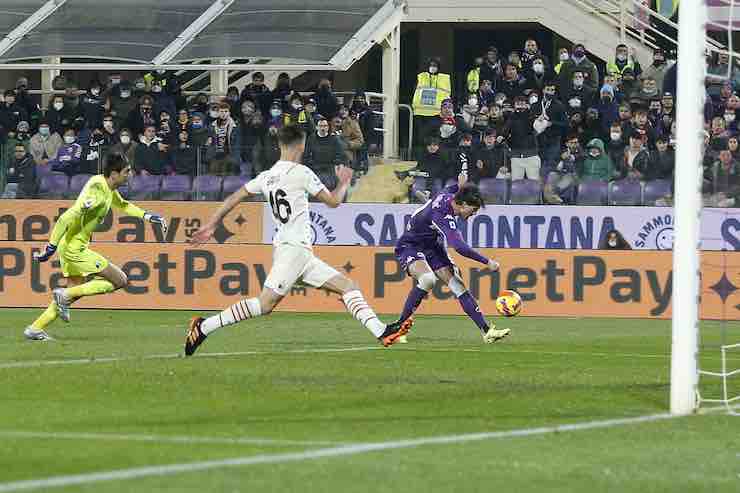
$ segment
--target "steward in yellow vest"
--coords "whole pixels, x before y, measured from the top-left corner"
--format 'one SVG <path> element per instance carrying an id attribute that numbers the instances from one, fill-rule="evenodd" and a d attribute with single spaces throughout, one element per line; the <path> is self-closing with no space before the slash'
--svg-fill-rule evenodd
<path id="1" fill-rule="evenodd" d="M 429 64 L 428 71 L 417 74 L 417 85 L 414 94 L 412 104 L 415 116 L 430 117 L 436 116 L 440 114 L 441 105 L 444 100 L 450 98 L 451 92 L 451 82 L 450 75 L 439 73 L 439 60 L 431 60 Z"/>

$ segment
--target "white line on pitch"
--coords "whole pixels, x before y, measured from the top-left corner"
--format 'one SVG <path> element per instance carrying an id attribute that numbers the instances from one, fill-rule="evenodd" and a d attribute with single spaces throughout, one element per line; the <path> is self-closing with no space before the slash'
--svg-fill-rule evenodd
<path id="1" fill-rule="evenodd" d="M 441 436 L 394 441 L 360 444 L 353 444 L 291 453 L 273 454 L 264 454 L 227 459 L 134 468 L 72 475 L 58 476 L 48 478 L 0 483 L 0 493 L 52 488 L 119 480 L 158 476 L 166 476 L 207 470 L 263 464 L 295 462 L 353 455 L 379 451 L 401 449 L 432 445 L 456 444 L 495 439 L 523 437 L 620 426 L 671 419 L 677 417 L 669 414 L 657 414 L 637 417 L 585 422 L 554 426 L 503 431 Z"/>
<path id="2" fill-rule="evenodd" d="M 0 364 L 0 369 L 24 368 L 48 366 L 73 365 L 127 361 L 167 359 L 172 359 L 185 358 L 181 353 L 170 353 L 168 354 L 158 354 L 135 356 L 107 357 L 94 357 L 73 359 L 21 361 Z M 217 352 L 202 352 L 193 358 L 198 359 L 212 357 L 223 357 L 257 355 L 295 354 L 314 353 L 334 353 L 379 350 L 386 349 L 380 346 L 371 346 L 367 347 L 327 348 L 266 351 Z"/>
<path id="3" fill-rule="evenodd" d="M 642 358 L 659 359 L 670 358 L 669 354 L 664 355 L 641 353 L 619 353 L 576 351 L 546 351 L 534 350 L 512 349 L 507 349 L 496 353 L 501 355 L 506 354 L 519 354 L 523 353 L 530 354 L 557 355 L 563 355 L 600 356 L 627 357 Z M 488 352 L 490 351 L 478 348 L 461 348 L 457 349 L 453 347 L 447 348 L 435 348 L 431 347 L 427 348 L 421 347 L 417 348 L 405 346 L 398 350 L 417 352 Z"/>
<path id="4" fill-rule="evenodd" d="M 338 445 L 343 442 L 329 441 L 315 441 L 287 440 L 251 437 L 206 437 L 129 434 L 96 433 L 80 432 L 45 432 L 0 430 L 0 437 L 13 438 L 65 439 L 78 440 L 123 441 L 134 441 L 163 443 L 212 444 L 259 445 L 290 446 L 300 445 L 309 446 L 317 446 Z"/>

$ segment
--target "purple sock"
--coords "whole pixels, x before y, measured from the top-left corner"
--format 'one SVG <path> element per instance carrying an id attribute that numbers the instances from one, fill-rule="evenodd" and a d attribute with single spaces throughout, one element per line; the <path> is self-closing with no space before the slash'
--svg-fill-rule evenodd
<path id="1" fill-rule="evenodd" d="M 472 319 L 484 335 L 489 330 L 489 326 L 482 314 L 477 303 L 470 293 L 467 291 L 457 298 L 466 314 Z"/>
<path id="2" fill-rule="evenodd" d="M 415 285 L 409 293 L 402 313 L 399 320 L 404 321 L 410 317 L 420 305 L 423 299 L 428 293 Z"/>

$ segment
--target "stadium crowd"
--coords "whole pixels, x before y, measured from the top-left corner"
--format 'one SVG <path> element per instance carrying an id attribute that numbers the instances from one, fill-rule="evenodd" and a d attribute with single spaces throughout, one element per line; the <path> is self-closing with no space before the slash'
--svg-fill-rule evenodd
<path id="1" fill-rule="evenodd" d="M 610 185 L 621 185 L 611 190 L 653 190 L 652 204 L 670 205 L 674 168 L 676 67 L 663 50 L 656 50 L 648 66 L 642 66 L 630 49 L 621 43 L 601 74 L 582 43 L 559 49 L 556 61 L 541 53 L 535 39 L 528 39 L 521 50 L 504 55 L 493 45 L 474 59 L 462 89 L 453 94 L 451 79 L 438 59 L 432 57 L 418 76 L 412 103 L 414 109 L 416 168 L 396 174 L 402 179 L 415 175 L 410 197 L 417 198 L 419 189 L 434 190 L 466 169 L 474 182 L 506 183 L 505 195 L 513 194 L 518 182 L 527 183 L 527 192 L 548 204 L 586 203 Z M 225 97 L 213 102 L 205 92 L 186 98 L 176 77 L 166 72 L 150 72 L 132 81 L 112 73 L 105 82 L 95 81 L 83 90 L 62 75 L 53 82 L 57 93 L 44 111 L 27 91 L 28 79 L 19 78 L 15 88 L 3 91 L 0 107 L 1 183 L 7 183 L 3 197 L 36 197 L 45 193 L 43 176 L 95 174 L 105 153 L 115 151 L 126 155 L 140 177 L 252 176 L 272 165 L 280 157 L 275 134 L 283 125 L 301 125 L 309 136 L 304 160 L 331 189 L 336 185 L 335 166 L 342 163 L 363 171 L 367 166 L 368 146 L 379 142 L 378 121 L 361 90 L 345 103 L 333 93 L 331 80 L 322 78 L 314 94 L 305 97 L 293 89 L 289 75 L 281 74 L 274 89 L 267 87 L 262 73 L 256 71 L 242 91 L 230 86 Z M 740 197 L 738 121 L 740 98 L 735 91 L 740 79 L 726 55 L 708 55 L 708 75 L 706 80 L 704 186 L 707 205 L 734 206 Z M 55 183 L 47 179 L 46 189 Z"/>
<path id="2" fill-rule="evenodd" d="M 377 138 L 375 118 L 363 91 L 359 91 L 345 104 L 333 93 L 330 79 L 321 79 L 314 94 L 305 97 L 293 89 L 289 74 L 281 74 L 274 89 L 266 87 L 263 73 L 255 72 L 240 94 L 236 87 L 229 87 L 226 97 L 213 101 L 205 92 L 186 98 L 177 79 L 165 72 L 153 72 L 129 82 L 119 74 L 111 74 L 105 83 L 95 81 L 82 91 L 74 81 L 61 76 L 54 79 L 53 88 L 64 93 L 54 95 L 45 111 L 29 92 L 27 78 L 18 78 L 15 89 L 4 90 L 0 104 L 0 148 L 4 150 L 0 168 L 0 183 L 6 183 L 2 196 L 6 198 L 28 198 L 55 194 L 54 185 L 60 183 L 61 175 L 72 178 L 71 183 L 85 183 L 73 178 L 97 173 L 103 157 L 110 152 L 123 153 L 132 164 L 138 177 L 187 177 L 187 182 L 198 175 L 240 177 L 239 183 L 269 167 L 279 158 L 277 131 L 285 125 L 300 125 L 308 135 L 304 160 L 331 189 L 336 185 L 335 166 L 342 164 L 361 170 L 367 167 L 368 144 Z M 185 194 L 175 194 L 171 198 L 185 198 Z"/>

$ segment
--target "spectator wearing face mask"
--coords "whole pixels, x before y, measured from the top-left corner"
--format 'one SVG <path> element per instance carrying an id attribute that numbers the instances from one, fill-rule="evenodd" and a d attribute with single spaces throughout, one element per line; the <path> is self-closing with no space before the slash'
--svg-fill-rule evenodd
<path id="1" fill-rule="evenodd" d="M 151 87 L 151 95 L 153 98 L 153 105 L 157 110 L 158 113 L 164 111 L 171 115 L 175 115 L 177 111 L 175 99 L 174 97 L 164 90 L 164 86 L 161 85 L 161 81 L 157 80 L 153 80 Z"/>
<path id="2" fill-rule="evenodd" d="M 632 69 L 630 67 L 626 67 L 622 74 L 622 79 L 621 85 L 622 87 L 622 91 L 626 98 L 630 98 L 637 92 L 641 89 L 641 86 L 637 80 Z"/>
<path id="3" fill-rule="evenodd" d="M 614 121 L 609 128 L 609 137 L 607 141 L 606 150 L 610 158 L 613 163 L 618 162 L 623 158 L 625 150 L 629 142 L 629 135 L 624 133 L 624 130 L 618 121 Z"/>
<path id="4" fill-rule="evenodd" d="M 734 160 L 730 150 L 725 148 L 720 151 L 717 159 L 712 167 L 711 200 L 709 205 L 717 207 L 736 207 L 740 202 L 740 171 L 738 163 Z"/>
<path id="5" fill-rule="evenodd" d="M 511 149 L 511 180 L 519 180 L 525 178 L 533 180 L 540 180 L 540 174 L 541 160 L 539 156 L 536 134 L 534 128 L 535 117 L 530 110 L 527 99 L 523 96 L 518 96 L 514 102 L 515 111 L 506 123 L 502 134 L 496 140 L 507 140 Z"/>
<path id="6" fill-rule="evenodd" d="M 590 180 L 609 181 L 614 178 L 617 173 L 614 166 L 605 150 L 603 142 L 599 139 L 592 139 L 586 146 L 587 150 L 583 160 L 578 162 L 577 173 L 581 181 Z"/>
<path id="7" fill-rule="evenodd" d="M 607 63 L 606 70 L 607 73 L 622 75 L 627 68 L 631 69 L 635 76 L 635 77 L 639 78 L 642 73 L 642 69 L 639 63 L 635 58 L 634 55 L 625 44 L 618 44 L 615 49 L 615 57 L 613 61 Z"/>
<path id="8" fill-rule="evenodd" d="M 222 168 L 210 170 L 215 174 L 220 175 L 232 174 L 240 161 L 240 143 L 241 133 L 238 128 L 236 123 L 230 115 L 230 107 L 228 103 L 223 102 L 218 105 L 218 117 L 211 124 L 211 133 L 213 136 L 213 144 L 217 153 L 222 153 L 227 157 L 223 161 Z"/>
<path id="9" fill-rule="evenodd" d="M 52 171 L 58 171 L 63 172 L 69 176 L 79 173 L 80 165 L 82 161 L 82 147 L 77 141 L 77 136 L 75 130 L 70 128 L 65 130 L 63 138 L 64 142 L 58 150 L 56 156 L 52 159 L 48 161 Z"/>
<path id="10" fill-rule="evenodd" d="M 267 123 L 268 127 L 273 125 L 279 129 L 283 127 L 283 106 L 281 100 L 274 100 L 269 109 L 267 119 Z"/>
<path id="11" fill-rule="evenodd" d="M 563 138 L 567 131 L 568 125 L 565 105 L 557 98 L 555 79 L 550 79 L 544 83 L 542 97 L 530 105 L 532 113 L 540 122 L 537 126 L 541 161 L 546 170 L 555 167 L 561 148 Z"/>
<path id="12" fill-rule="evenodd" d="M 572 73 L 572 79 L 570 85 L 561 92 L 564 104 L 572 111 L 584 111 L 595 104 L 596 100 L 596 91 L 590 86 L 585 83 L 584 73 L 580 70 L 574 70 Z"/>
<path id="13" fill-rule="evenodd" d="M 255 150 L 264 137 L 267 130 L 265 126 L 263 113 L 257 109 L 255 103 L 249 100 L 245 100 L 242 104 L 241 112 L 242 118 L 238 127 L 241 133 L 241 159 L 242 163 L 247 163 L 248 167 L 252 169 L 252 174 L 255 175 L 264 170 L 257 166 L 257 162 L 255 159 Z"/>
<path id="14" fill-rule="evenodd" d="M 258 110 L 265 116 L 268 114 L 270 105 L 272 101 L 275 97 L 268 87 L 264 84 L 264 74 L 261 72 L 253 72 L 251 79 L 251 83 L 244 86 L 240 95 L 240 100 L 243 104 L 245 100 L 250 100 L 254 102 Z"/>
<path id="15" fill-rule="evenodd" d="M 142 135 L 146 126 L 158 126 L 157 110 L 154 107 L 154 101 L 152 97 L 147 94 L 140 99 L 140 103 L 129 113 L 126 123 L 127 128 L 131 129 L 137 135 Z"/>
<path id="16" fill-rule="evenodd" d="M 575 71 L 580 71 L 583 77 L 585 87 L 589 88 L 593 93 L 597 89 L 599 82 L 599 77 L 596 65 L 587 58 L 584 45 L 579 43 L 574 45 L 572 55 L 569 60 L 565 61 L 560 70 L 559 90 L 561 94 L 567 92 L 567 89 L 572 83 Z"/>
<path id="17" fill-rule="evenodd" d="M 145 127 L 135 151 L 135 161 L 137 165 L 137 170 L 143 175 L 160 175 L 165 171 L 165 167 L 169 164 L 168 154 L 169 146 L 165 144 L 156 135 L 157 129 L 154 124 L 147 124 Z"/>
<path id="18" fill-rule="evenodd" d="M 20 121 L 29 121 L 29 116 L 26 110 L 21 105 L 16 102 L 16 95 L 14 90 L 8 90 L 4 92 L 4 102 L 0 104 L 0 125 L 6 129 L 16 129 Z"/>
<path id="19" fill-rule="evenodd" d="M 451 80 L 449 74 L 440 73 L 440 60 L 433 58 L 428 61 L 427 69 L 417 74 L 417 82 L 412 101 L 414 113 L 414 125 L 416 129 L 417 144 L 421 143 L 424 137 L 432 133 L 429 127 L 434 122 L 434 118 L 440 115 L 442 103 L 451 96 Z"/>
<path id="20" fill-rule="evenodd" d="M 133 96 L 131 86 L 127 81 L 123 81 L 116 87 L 118 88 L 117 95 L 114 91 L 110 96 L 111 114 L 113 115 L 116 128 L 120 128 L 126 124 L 126 121 L 129 115 L 135 108 L 137 104 L 137 100 Z"/>
<path id="21" fill-rule="evenodd" d="M 647 77 L 651 78 L 655 81 L 658 88 L 662 90 L 665 76 L 669 67 L 668 62 L 667 64 L 664 50 L 660 48 L 656 48 L 653 55 L 653 63 L 643 71 L 643 77 Z"/>
<path id="22" fill-rule="evenodd" d="M 306 148 L 304 156 L 304 164 L 313 170 L 327 187 L 332 190 L 336 187 L 337 183 L 335 168 L 337 166 L 346 164 L 346 158 L 343 151 L 341 143 L 338 138 L 330 133 L 330 125 L 328 120 L 324 119 L 320 119 L 317 124 L 315 133 L 310 136 L 307 140 Z"/>
<path id="23" fill-rule="evenodd" d="M 619 111 L 617 101 L 616 101 L 613 87 L 605 83 L 600 90 L 600 98 L 597 106 L 596 107 L 600 115 L 601 129 L 601 133 L 604 137 L 607 135 L 611 126 L 614 122 L 619 120 Z"/>
<path id="24" fill-rule="evenodd" d="M 13 146 L 14 152 L 12 158 L 0 164 L 8 167 L 5 169 L 0 169 L 0 176 L 4 175 L 6 183 L 5 190 L 0 198 L 9 199 L 14 199 L 35 198 L 38 192 L 38 181 L 36 165 L 33 158 L 22 143 L 18 143 Z"/>
<path id="25" fill-rule="evenodd" d="M 117 153 L 123 155 L 133 168 L 136 169 L 136 164 L 135 160 L 136 156 L 136 150 L 138 147 L 138 143 L 136 142 L 132 133 L 129 129 L 124 128 L 119 131 L 119 141 L 110 148 L 109 153 Z"/>
<path id="26" fill-rule="evenodd" d="M 646 144 L 647 138 L 646 134 L 642 131 L 638 129 L 633 132 L 629 138 L 629 145 L 625 150 L 623 157 L 620 162 L 616 163 L 618 178 L 644 181 L 651 173 L 651 159 L 649 151 Z"/>
<path id="27" fill-rule="evenodd" d="M 52 133 L 48 120 L 42 119 L 39 125 L 38 132 L 32 136 L 29 142 L 29 151 L 37 165 L 44 166 L 48 165 L 49 160 L 57 155 L 58 150 L 64 143 L 61 136 L 55 132 Z"/>
<path id="28" fill-rule="evenodd" d="M 73 120 L 71 112 L 65 107 L 64 97 L 60 95 L 55 95 L 52 99 L 49 107 L 45 114 L 45 118 L 53 132 L 60 133 L 66 128 L 70 126 Z"/>
<path id="29" fill-rule="evenodd" d="M 553 67 L 553 71 L 554 71 L 556 75 L 560 75 L 561 70 L 565 62 L 570 61 L 570 54 L 568 48 L 563 47 L 558 50 L 558 63 Z"/>
<path id="30" fill-rule="evenodd" d="M 150 95 L 150 86 L 143 77 L 138 77 L 140 78 L 135 79 L 133 85 L 133 96 L 138 99 L 140 99 L 146 95 Z"/>
<path id="31" fill-rule="evenodd" d="M 599 249 L 604 250 L 632 250 L 632 248 L 619 231 L 615 229 L 612 229 L 605 234 L 600 244 L 599 245 Z"/>
<path id="32" fill-rule="evenodd" d="M 542 93 L 546 82 L 553 80 L 555 75 L 546 64 L 544 57 L 536 56 L 524 70 L 524 76 L 525 80 L 524 87 L 524 92 L 528 94 L 533 91 L 540 93 Z"/>
<path id="33" fill-rule="evenodd" d="M 190 135 L 191 143 L 197 147 L 208 147 L 212 145 L 212 139 L 209 130 L 210 129 L 206 126 L 204 114 L 197 112 L 191 115 Z"/>
<path id="34" fill-rule="evenodd" d="M 102 85 L 97 81 L 92 81 L 86 93 L 82 95 L 81 102 L 81 111 L 87 128 L 94 129 L 99 128 L 102 124 L 103 115 L 106 111 L 106 105 L 107 101 L 102 92 Z"/>
<path id="35" fill-rule="evenodd" d="M 634 89 L 629 96 L 630 101 L 639 101 L 640 105 L 648 106 L 652 100 L 660 99 L 661 95 L 654 79 L 646 77 L 641 80 L 639 87 Z"/>
<path id="36" fill-rule="evenodd" d="M 538 59 L 543 62 L 543 66 L 547 67 L 551 66 L 548 57 L 541 52 L 538 47 L 537 41 L 532 38 L 528 38 L 525 42 L 524 50 L 521 55 L 522 69 L 523 67 L 525 73 L 535 62 Z"/>

